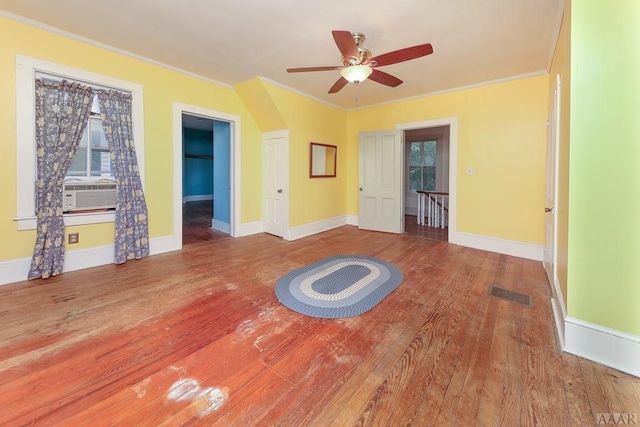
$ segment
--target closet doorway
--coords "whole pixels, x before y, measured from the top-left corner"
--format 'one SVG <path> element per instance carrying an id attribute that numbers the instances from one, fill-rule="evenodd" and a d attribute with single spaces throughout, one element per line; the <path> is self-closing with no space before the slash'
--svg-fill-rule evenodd
<path id="1" fill-rule="evenodd" d="M 230 237 L 230 123 L 216 120 L 206 117 L 182 113 L 182 244 L 187 245 Z"/>

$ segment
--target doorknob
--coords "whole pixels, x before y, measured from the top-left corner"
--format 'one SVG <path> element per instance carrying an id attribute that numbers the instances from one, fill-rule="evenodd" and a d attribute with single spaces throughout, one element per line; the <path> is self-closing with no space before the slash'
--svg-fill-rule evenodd
<path id="1" fill-rule="evenodd" d="M 545 213 L 548 213 L 553 211 L 553 208 L 545 207 Z"/>
<path id="2" fill-rule="evenodd" d="M 360 186 L 359 191 L 363 191 L 363 188 L 361 187 Z"/>
<path id="3" fill-rule="evenodd" d="M 284 191 L 282 189 L 278 189 L 277 192 L 277 193 L 281 193 Z"/>

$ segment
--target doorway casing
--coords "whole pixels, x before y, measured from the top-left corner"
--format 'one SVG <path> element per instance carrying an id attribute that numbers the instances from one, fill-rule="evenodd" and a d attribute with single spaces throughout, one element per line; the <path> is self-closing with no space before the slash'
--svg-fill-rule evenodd
<path id="1" fill-rule="evenodd" d="M 448 243 L 459 244 L 459 237 L 457 231 L 457 168 L 458 136 L 458 121 L 457 117 L 449 117 L 438 119 L 421 121 L 417 122 L 403 123 L 397 125 L 396 129 L 405 131 L 408 130 L 447 126 L 449 127 L 449 207 L 448 228 Z"/>
<path id="2" fill-rule="evenodd" d="M 208 119 L 230 123 L 231 136 L 230 141 L 230 195 L 231 199 L 230 208 L 230 236 L 235 238 L 238 234 L 238 229 L 240 222 L 240 154 L 241 140 L 240 131 L 241 127 L 240 116 L 230 114 L 197 106 L 174 102 L 173 107 L 173 233 L 173 250 L 182 250 L 182 162 L 183 154 L 182 131 L 182 114 L 199 116 Z"/>

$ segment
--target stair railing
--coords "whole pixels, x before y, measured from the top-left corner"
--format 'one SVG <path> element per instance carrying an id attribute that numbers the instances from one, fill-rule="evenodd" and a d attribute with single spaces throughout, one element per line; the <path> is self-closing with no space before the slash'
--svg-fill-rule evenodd
<path id="1" fill-rule="evenodd" d="M 418 196 L 417 211 L 417 223 L 420 225 L 425 225 L 429 227 L 444 228 L 448 227 L 448 202 L 449 192 L 417 191 Z"/>

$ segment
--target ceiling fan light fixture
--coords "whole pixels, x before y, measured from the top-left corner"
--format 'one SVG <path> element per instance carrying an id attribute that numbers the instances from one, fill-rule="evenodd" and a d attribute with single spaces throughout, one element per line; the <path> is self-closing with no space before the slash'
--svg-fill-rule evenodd
<path id="1" fill-rule="evenodd" d="M 371 74 L 373 70 L 370 66 L 361 64 L 359 65 L 353 65 L 346 67 L 341 70 L 341 75 L 348 81 L 352 83 L 365 81 Z"/>

